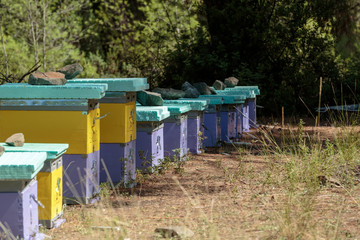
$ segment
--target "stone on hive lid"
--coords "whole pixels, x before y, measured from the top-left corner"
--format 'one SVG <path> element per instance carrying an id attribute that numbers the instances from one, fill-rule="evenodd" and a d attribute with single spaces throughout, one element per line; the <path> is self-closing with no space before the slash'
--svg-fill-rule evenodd
<path id="1" fill-rule="evenodd" d="M 37 71 L 30 75 L 28 83 L 31 85 L 65 85 L 67 81 L 64 74 L 57 72 L 48 72 L 44 73 Z"/>
<path id="2" fill-rule="evenodd" d="M 199 83 L 195 83 L 194 86 L 199 92 L 202 95 L 212 95 L 213 93 L 208 85 L 204 82 L 197 82 Z M 214 94 L 216 94 L 215 92 Z"/>
<path id="3" fill-rule="evenodd" d="M 152 91 L 161 94 L 162 98 L 165 99 L 169 99 L 169 100 L 173 99 L 177 99 L 182 98 L 185 96 L 185 92 L 181 90 L 178 90 L 170 88 L 156 88 Z"/>
<path id="4" fill-rule="evenodd" d="M 219 90 L 224 90 L 226 86 L 222 81 L 218 80 L 216 80 L 213 84 L 214 89 Z"/>
<path id="5" fill-rule="evenodd" d="M 25 139 L 23 133 L 17 133 L 15 134 L 14 134 L 8 138 L 7 138 L 5 142 L 6 142 L 6 144 L 11 146 L 22 147 L 24 145 L 25 141 Z"/>
<path id="6" fill-rule="evenodd" d="M 200 95 L 199 91 L 193 86 L 188 82 L 187 81 L 182 85 L 181 89 L 182 87 L 182 89 L 185 93 L 185 98 L 198 98 Z"/>
<path id="7" fill-rule="evenodd" d="M 137 100 L 141 105 L 146 106 L 162 106 L 163 104 L 163 100 L 160 94 L 158 93 L 151 92 L 145 91 L 141 91 L 137 92 Z"/>
<path id="8" fill-rule="evenodd" d="M 0 156 L 5 152 L 5 148 L 1 146 L 0 147 Z"/>
<path id="9" fill-rule="evenodd" d="M 64 74 L 66 79 L 72 79 L 74 78 L 81 73 L 82 73 L 83 69 L 83 68 L 79 63 L 75 63 L 73 64 L 67 65 L 62 68 L 56 71 Z"/>
<path id="10" fill-rule="evenodd" d="M 239 81 L 237 78 L 233 77 L 228 77 L 230 78 L 226 78 L 224 82 L 227 87 L 233 87 L 237 86 L 237 85 Z"/>

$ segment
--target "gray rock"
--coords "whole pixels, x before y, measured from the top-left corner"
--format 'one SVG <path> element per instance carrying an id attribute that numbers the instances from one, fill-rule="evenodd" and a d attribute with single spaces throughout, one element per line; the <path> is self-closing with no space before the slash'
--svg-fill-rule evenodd
<path id="1" fill-rule="evenodd" d="M 164 238 L 171 238 L 175 237 L 180 239 L 185 238 L 190 238 L 194 236 L 194 235 L 193 231 L 183 226 L 171 226 L 167 227 L 163 227 L 157 228 L 155 230 L 156 233 L 160 233 Z"/>
<path id="2" fill-rule="evenodd" d="M 25 142 L 25 139 L 23 133 L 16 133 L 14 134 L 8 138 L 7 138 L 5 142 L 7 145 L 19 147 L 23 146 Z"/>
<path id="3" fill-rule="evenodd" d="M 226 86 L 222 81 L 218 80 L 216 80 L 213 84 L 214 89 L 219 90 L 224 90 Z"/>
<path id="4" fill-rule="evenodd" d="M 152 91 L 161 94 L 162 98 L 165 99 L 171 100 L 174 99 L 184 98 L 185 96 L 185 92 L 181 90 L 178 90 L 170 88 L 156 88 Z"/>
<path id="5" fill-rule="evenodd" d="M 237 85 L 239 81 L 237 78 L 233 77 L 228 77 L 230 78 L 226 78 L 224 82 L 226 86 L 226 87 L 230 87 L 231 88 L 237 86 Z"/>
<path id="6" fill-rule="evenodd" d="M 212 92 L 209 86 L 204 82 L 197 82 L 199 83 L 195 83 L 193 86 L 198 90 L 201 95 L 211 95 L 212 93 Z"/>
<path id="7" fill-rule="evenodd" d="M 28 83 L 32 85 L 65 85 L 67 81 L 64 74 L 57 72 L 49 72 L 43 73 L 38 71 L 36 72 L 35 72 L 30 75 Z"/>
<path id="8" fill-rule="evenodd" d="M 185 98 L 198 98 L 200 95 L 199 91 L 193 86 L 188 82 L 187 81 L 182 85 L 182 89 L 185 93 Z"/>
<path id="9" fill-rule="evenodd" d="M 148 106 L 162 106 L 163 104 L 163 99 L 159 93 L 150 92 L 148 91 L 140 91 L 138 92 L 137 93 L 137 100 L 141 105 Z"/>
<path id="10" fill-rule="evenodd" d="M 67 65 L 57 71 L 64 74 L 66 79 L 72 79 L 76 77 L 78 75 L 84 70 L 82 66 L 78 63 L 74 63 L 74 64 Z"/>
<path id="11" fill-rule="evenodd" d="M 5 148 L 1 146 L 0 147 L 0 156 L 5 152 Z"/>

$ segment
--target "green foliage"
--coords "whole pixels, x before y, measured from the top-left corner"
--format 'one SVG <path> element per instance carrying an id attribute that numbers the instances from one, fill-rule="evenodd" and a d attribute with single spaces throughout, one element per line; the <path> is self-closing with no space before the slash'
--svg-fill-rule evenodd
<path id="1" fill-rule="evenodd" d="M 49 70 L 55 70 L 66 64 L 74 62 L 81 62 L 88 67 L 90 71 L 90 75 L 94 75 L 94 66 L 84 59 L 85 54 L 81 53 L 77 45 L 80 39 L 85 36 L 81 24 L 81 17 L 78 13 L 89 4 L 85 0 L 77 1 L 66 0 L 64 1 L 54 0 L 16 0 L 14 1 L 0 1 L 1 8 L 2 24 L 4 35 L 4 44 L 9 60 L 10 73 L 17 74 L 24 73 L 38 61 L 42 66 L 40 70 L 46 71 Z M 5 62 L 4 50 L 2 51 L 1 60 Z"/>
<path id="2" fill-rule="evenodd" d="M 358 102 L 356 91 L 358 87 L 360 55 L 358 13 L 359 7 L 358 0 L 331 1 L 285 0 L 262 1 L 242 0 L 207 0 L 165 1 L 155 0 L 115 1 L 97 0 L 93 1 L 49 0 L 18 0 L 10 1 L 0 0 L 0 12 L 4 38 L 4 45 L 8 52 L 9 71 L 14 74 L 22 73 L 39 61 L 42 65 L 41 70 L 54 70 L 68 63 L 79 62 L 86 67 L 82 77 L 148 77 L 151 88 L 162 86 L 179 88 L 184 81 L 194 82 L 204 81 L 211 85 L 214 80 L 234 76 L 240 79 L 240 85 L 259 85 L 262 92 L 259 101 L 269 113 L 280 113 L 281 106 L 285 106 L 287 114 L 307 111 L 300 98 L 312 109 L 318 101 L 319 87 L 319 78 L 323 78 L 322 103 L 329 104 Z M 3 47 L 0 55 L 1 65 L 5 66 L 6 58 Z"/>

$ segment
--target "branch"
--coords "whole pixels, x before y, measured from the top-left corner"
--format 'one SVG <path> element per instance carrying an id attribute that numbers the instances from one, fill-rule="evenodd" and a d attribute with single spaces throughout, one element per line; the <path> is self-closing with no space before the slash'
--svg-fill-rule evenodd
<path id="1" fill-rule="evenodd" d="M 25 73 L 22 77 L 18 79 L 18 83 L 22 82 L 25 77 L 30 74 L 38 70 L 41 66 L 42 65 L 38 65 L 40 61 L 36 62 L 38 63 L 34 63 L 36 64 L 32 66 L 27 73 Z"/>

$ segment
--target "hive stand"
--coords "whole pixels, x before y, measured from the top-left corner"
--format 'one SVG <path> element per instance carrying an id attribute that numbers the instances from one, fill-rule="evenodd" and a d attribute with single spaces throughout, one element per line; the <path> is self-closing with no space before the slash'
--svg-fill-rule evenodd
<path id="1" fill-rule="evenodd" d="M 39 207 L 39 223 L 46 227 L 49 228 L 59 227 L 66 220 L 61 218 L 63 214 L 63 163 L 62 156 L 68 148 L 68 144 L 48 144 L 26 143 L 21 147 L 8 146 L 6 143 L 0 143 L 0 146 L 4 147 L 6 152 L 46 152 L 47 156 L 44 166 L 37 175 L 38 187 L 38 198 L 45 208 Z"/>
<path id="2" fill-rule="evenodd" d="M 204 110 L 207 108 L 210 101 L 206 99 L 202 100 L 196 99 L 180 99 L 176 100 L 164 100 L 164 105 L 171 104 L 189 104 L 192 110 L 188 112 L 187 129 L 187 146 L 190 152 L 194 154 L 200 154 L 201 152 L 202 145 L 204 133 L 203 125 L 204 115 Z"/>
<path id="3" fill-rule="evenodd" d="M 181 104 L 183 105 L 177 104 L 170 104 L 165 106 L 167 106 L 170 113 L 170 117 L 164 120 L 164 157 L 168 157 L 182 159 L 186 156 L 187 152 L 187 118 L 188 118 L 187 114 L 191 109 L 190 105 L 186 104 L 187 105 Z"/>
<path id="4" fill-rule="evenodd" d="M 137 124 L 137 136 L 136 147 L 137 151 L 136 158 L 136 168 L 143 171 L 147 172 L 151 172 L 153 168 L 159 165 L 164 158 L 164 119 L 168 118 L 171 115 L 166 106 L 137 106 L 136 112 Z"/>
<path id="5" fill-rule="evenodd" d="M 102 161 L 100 173 L 100 182 L 106 182 L 121 183 L 128 188 L 135 184 L 136 174 L 136 140 L 137 136 L 136 125 L 136 91 L 145 90 L 149 88 L 146 78 L 94 78 L 92 79 L 78 79 L 68 80 L 72 83 L 81 85 L 85 84 L 106 83 L 108 86 L 105 97 L 100 100 L 100 106 L 102 118 L 101 121 L 101 130 L 100 157 Z"/>
<path id="6" fill-rule="evenodd" d="M 69 83 L 65 85 L 50 86 L 46 85 L 8 84 L 0 85 L 0 141 L 5 141 L 6 137 L 18 132 L 24 133 L 27 142 L 56 143 L 69 143 L 68 153 L 63 155 L 63 172 L 64 176 L 63 189 L 63 198 L 68 203 L 90 203 L 97 199 L 96 196 L 99 192 L 100 132 L 100 111 L 98 101 L 104 96 L 107 89 L 107 84 L 89 84 L 81 86 Z"/>
<path id="7" fill-rule="evenodd" d="M 42 206 L 38 199 L 38 183 L 36 179 L 37 173 L 43 168 L 47 155 L 45 152 L 5 152 L 0 158 L 0 222 L 5 225 L 6 231 L 0 227 L 0 236 L 2 235 L 6 239 L 12 239 L 11 235 L 21 239 L 37 239 L 41 238 L 41 234 L 38 233 L 39 225 L 38 215 L 39 217 L 38 206 Z"/>

